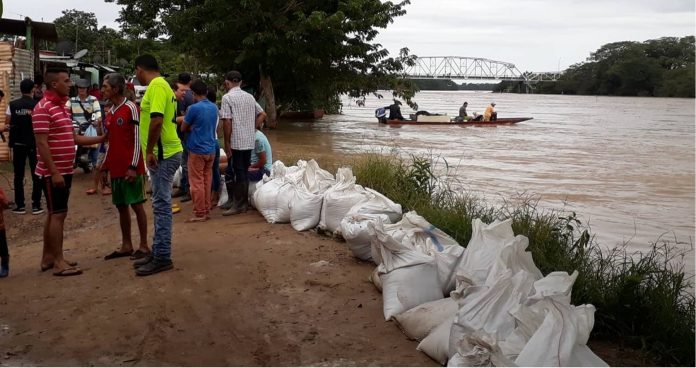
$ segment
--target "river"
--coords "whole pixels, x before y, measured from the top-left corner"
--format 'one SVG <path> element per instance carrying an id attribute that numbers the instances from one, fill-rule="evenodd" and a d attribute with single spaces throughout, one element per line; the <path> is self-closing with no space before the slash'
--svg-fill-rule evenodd
<path id="1" fill-rule="evenodd" d="M 339 160 L 341 155 L 369 150 L 388 151 L 396 147 L 402 152 L 431 154 L 448 163 L 452 173 L 469 190 L 493 202 L 516 197 L 519 192 L 538 196 L 545 208 L 575 211 L 590 226 L 599 243 L 609 247 L 626 242 L 634 250 L 644 250 L 661 236 L 684 249 L 692 249 L 695 229 L 694 218 L 695 115 L 693 99 L 500 94 L 460 91 L 450 92 L 422 91 L 415 98 L 420 110 L 456 115 L 461 104 L 468 100 L 468 113 L 482 113 L 490 102 L 495 101 L 499 117 L 531 117 L 535 119 L 512 126 L 488 127 L 432 126 L 379 126 L 374 117 L 374 109 L 390 104 L 390 99 L 367 98 L 365 106 L 361 107 L 345 97 L 342 115 L 327 116 L 312 123 L 306 122 L 281 121 L 277 130 L 268 134 L 277 157 L 292 151 L 293 157 L 331 156 Z M 687 269 L 694 273 L 694 259 L 692 251 L 687 258 Z M 412 110 L 405 104 L 401 111 L 406 116 Z"/>

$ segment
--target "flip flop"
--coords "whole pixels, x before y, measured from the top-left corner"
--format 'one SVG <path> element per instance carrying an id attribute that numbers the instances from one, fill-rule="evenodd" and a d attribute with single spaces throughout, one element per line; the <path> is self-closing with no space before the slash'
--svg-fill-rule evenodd
<path id="1" fill-rule="evenodd" d="M 52 264 L 47 266 L 42 265 L 41 268 L 41 272 L 44 272 L 53 268 L 55 266 Z M 74 267 L 78 265 L 78 262 L 70 261 L 68 261 L 67 264 L 72 267 Z"/>
<path id="2" fill-rule="evenodd" d="M 80 275 L 84 272 L 80 269 L 75 267 L 70 267 L 53 273 L 54 276 L 61 276 L 59 277 L 68 276 L 73 276 Z"/>
<path id="3" fill-rule="evenodd" d="M 105 190 L 103 190 L 102 193 L 103 196 L 107 196 L 112 194 L 112 191 L 109 189 Z"/>
<path id="4" fill-rule="evenodd" d="M 139 249 L 135 251 L 130 257 L 131 260 L 135 260 L 144 258 L 150 255 L 152 253 L 150 252 L 146 252 Z"/>
<path id="5" fill-rule="evenodd" d="M 190 223 L 203 222 L 207 221 L 209 219 L 206 217 L 192 217 L 194 218 L 190 218 L 185 221 L 186 223 Z"/>
<path id="6" fill-rule="evenodd" d="M 172 213 L 175 214 L 180 212 L 181 210 L 181 209 L 178 205 L 174 204 L 172 204 Z"/>
<path id="7" fill-rule="evenodd" d="M 132 250 L 131 252 L 123 252 L 113 251 L 113 252 L 109 254 L 104 257 L 105 260 L 109 260 L 119 258 L 125 257 L 129 257 L 133 254 Z"/>
<path id="8" fill-rule="evenodd" d="M 93 195 L 97 193 L 96 189 L 88 189 L 86 192 L 87 195 Z"/>

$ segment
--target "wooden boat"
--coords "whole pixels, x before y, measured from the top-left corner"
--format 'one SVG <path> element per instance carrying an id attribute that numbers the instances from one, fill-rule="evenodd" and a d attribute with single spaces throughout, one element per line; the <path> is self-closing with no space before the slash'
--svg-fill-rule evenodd
<path id="1" fill-rule="evenodd" d="M 486 126 L 509 125 L 515 124 L 520 122 L 530 120 L 534 118 L 528 117 L 520 117 L 518 118 L 499 118 L 494 121 L 483 122 L 485 121 L 465 121 L 461 122 L 449 121 L 446 122 L 442 121 L 424 121 L 402 120 L 386 120 L 386 125 L 447 125 L 470 126 Z"/>

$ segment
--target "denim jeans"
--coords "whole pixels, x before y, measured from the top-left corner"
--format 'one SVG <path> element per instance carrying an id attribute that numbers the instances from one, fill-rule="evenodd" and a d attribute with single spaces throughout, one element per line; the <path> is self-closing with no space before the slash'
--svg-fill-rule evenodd
<path id="1" fill-rule="evenodd" d="M 171 258 L 171 243 L 173 227 L 172 202 L 171 194 L 174 175 L 181 163 L 182 153 L 178 153 L 164 160 L 159 161 L 156 168 L 148 168 L 149 170 L 152 182 L 152 204 L 154 220 L 154 230 L 152 250 L 154 259 L 160 261 L 169 261 Z"/>
<path id="2" fill-rule="evenodd" d="M 226 173 L 226 183 L 231 184 L 228 187 L 228 194 L 232 198 L 233 208 L 246 210 L 248 206 L 248 189 L 249 185 L 248 176 L 248 171 L 250 164 L 252 150 L 234 150 L 233 148 Z M 233 191 L 230 192 L 230 186 Z"/>

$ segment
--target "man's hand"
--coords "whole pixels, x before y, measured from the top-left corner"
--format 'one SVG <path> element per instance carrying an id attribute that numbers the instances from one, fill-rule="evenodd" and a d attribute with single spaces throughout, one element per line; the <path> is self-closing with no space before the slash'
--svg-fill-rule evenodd
<path id="1" fill-rule="evenodd" d="M 65 182 L 63 176 L 59 174 L 55 174 L 51 176 L 52 186 L 55 188 L 64 188 L 65 186 Z"/>
<path id="2" fill-rule="evenodd" d="M 248 171 L 251 172 L 256 172 L 260 170 L 260 168 L 254 167 L 249 167 Z"/>
<path id="3" fill-rule="evenodd" d="M 137 175 L 135 170 L 131 169 L 128 169 L 126 175 L 126 182 L 131 183 L 133 183 L 135 180 Z"/>
<path id="4" fill-rule="evenodd" d="M 158 162 L 156 156 L 155 157 L 154 153 L 147 153 L 146 159 L 146 163 L 149 169 L 156 169 L 158 164 Z"/>

